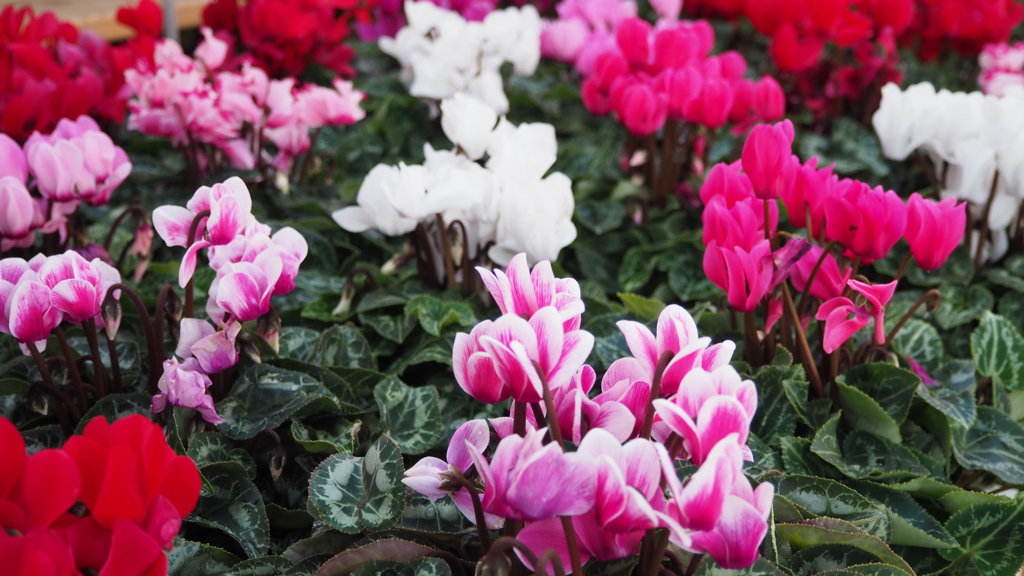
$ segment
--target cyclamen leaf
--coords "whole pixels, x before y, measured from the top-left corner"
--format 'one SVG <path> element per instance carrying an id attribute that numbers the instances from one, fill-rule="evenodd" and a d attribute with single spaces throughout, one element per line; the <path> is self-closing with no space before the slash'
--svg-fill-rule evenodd
<path id="1" fill-rule="evenodd" d="M 454 323 L 463 326 L 469 326 L 477 321 L 471 308 L 463 302 L 444 301 L 428 294 L 419 294 L 408 301 L 403 309 L 406 316 L 418 318 L 421 325 L 426 332 L 434 336 L 440 336 L 443 328 Z"/>
<path id="2" fill-rule="evenodd" d="M 232 554 L 222 549 L 196 542 L 189 541 L 175 536 L 171 550 L 167 552 L 168 567 L 167 576 L 221 576 L 234 565 L 238 564 L 239 559 Z"/>
<path id="3" fill-rule="evenodd" d="M 267 365 L 254 365 L 237 380 L 228 396 L 216 404 L 218 412 L 227 422 L 218 426 L 218 430 L 229 438 L 240 440 L 251 438 L 263 430 L 276 428 L 298 411 L 315 403 L 328 410 L 338 411 L 338 403 L 320 381 L 306 374 L 285 370 Z"/>
<path id="4" fill-rule="evenodd" d="M 956 546 L 956 542 L 945 530 L 940 523 L 909 495 L 884 485 L 870 482 L 855 482 L 850 485 L 859 493 L 887 511 L 889 517 L 891 529 L 890 543 L 932 548 L 947 548 Z"/>
<path id="5" fill-rule="evenodd" d="M 854 490 L 834 481 L 808 476 L 790 475 L 768 479 L 776 486 L 776 495 L 784 497 L 816 517 L 826 517 L 842 519 L 885 541 L 889 540 L 890 526 L 888 514 L 884 508 L 872 502 Z"/>
<path id="6" fill-rule="evenodd" d="M 392 376 L 377 384 L 374 390 L 374 397 L 380 409 L 383 428 L 405 454 L 421 454 L 436 444 L 442 437 L 442 417 L 437 389 L 432 386 L 410 387 L 397 378 Z"/>
<path id="7" fill-rule="evenodd" d="M 337 555 L 324 564 L 317 573 L 320 576 L 347 576 L 365 564 L 378 560 L 387 560 L 401 562 L 409 562 L 432 554 L 436 552 L 431 548 L 408 541 L 389 538 L 371 543 L 361 547 L 348 550 Z"/>
<path id="8" fill-rule="evenodd" d="M 661 312 L 667 305 L 659 301 L 650 299 L 634 294 L 626 292 L 620 292 L 617 295 L 627 310 L 644 321 L 652 321 L 657 319 Z"/>
<path id="9" fill-rule="evenodd" d="M 971 336 L 971 350 L 978 372 L 984 376 L 992 377 L 995 381 L 1012 390 L 1024 390 L 1024 339 L 1015 327 L 1006 319 L 987 311 L 983 316 L 980 324 Z"/>
<path id="10" fill-rule="evenodd" d="M 293 562 L 279 556 L 266 556 L 266 557 L 250 559 L 236 565 L 223 575 L 226 576 L 282 576 L 286 574 L 289 569 L 293 567 Z"/>
<path id="11" fill-rule="evenodd" d="M 1024 484 L 1024 427 L 1005 414 L 991 407 L 979 406 L 975 424 L 969 430 L 956 422 L 950 422 L 953 451 L 958 462 L 966 468 L 974 470 L 984 470 L 994 473 L 1009 484 Z"/>
<path id="12" fill-rule="evenodd" d="M 221 462 L 207 465 L 199 470 L 205 480 L 198 504 L 192 513 L 185 519 L 190 522 L 221 530 L 238 542 L 249 557 L 254 558 L 262 556 L 270 545 L 269 530 L 269 523 L 260 492 L 248 477 L 241 465 L 234 462 Z"/>
<path id="13" fill-rule="evenodd" d="M 353 368 L 376 369 L 376 362 L 371 347 L 361 332 L 351 324 L 344 324 L 330 328 L 323 332 L 315 344 L 312 359 L 313 364 L 325 367 L 348 367 Z"/>
<path id="14" fill-rule="evenodd" d="M 209 464 L 220 462 L 235 462 L 242 466 L 249 478 L 256 479 L 256 465 L 251 455 L 243 449 L 235 446 L 223 435 L 211 432 L 201 432 L 193 435 L 186 454 L 195 462 L 197 467 L 201 468 Z"/>
<path id="15" fill-rule="evenodd" d="M 916 318 L 910 318 L 897 334 L 892 343 L 893 349 L 903 356 L 911 358 L 926 368 L 931 368 L 945 356 L 941 337 L 935 327 L 923 320 Z"/>
<path id="16" fill-rule="evenodd" d="M 694 576 L 785 576 L 786 572 L 783 571 L 763 557 L 759 557 L 751 567 L 732 570 L 723 569 L 709 556 L 705 556 Z"/>
<path id="17" fill-rule="evenodd" d="M 873 433 L 897 444 L 902 442 L 899 425 L 877 402 L 865 393 L 857 389 L 837 381 L 840 401 L 845 419 L 854 429 Z"/>
<path id="18" fill-rule="evenodd" d="M 1019 499 L 1011 503 L 986 503 L 968 507 L 951 516 L 944 526 L 960 544 L 959 548 L 939 550 L 943 557 L 954 562 L 949 572 L 955 574 L 986 576 L 1012 576 L 1020 570 L 1022 561 L 1021 552 L 1024 548 L 1024 502 Z"/>
<path id="19" fill-rule="evenodd" d="M 841 382 L 859 390 L 867 395 L 890 416 L 897 425 L 902 424 L 906 418 L 921 378 L 912 372 L 887 363 L 870 363 L 858 365 L 839 378 Z"/>
<path id="20" fill-rule="evenodd" d="M 995 304 L 995 299 L 991 292 L 984 285 L 976 284 L 969 287 L 950 285 L 941 286 L 942 301 L 938 309 L 934 313 L 935 320 L 939 326 L 946 330 L 980 319 L 986 311 L 992 310 Z"/>
<path id="21" fill-rule="evenodd" d="M 368 530 L 380 530 L 390 527 L 401 515 L 404 503 L 405 486 L 401 482 L 404 470 L 401 454 L 395 444 L 385 436 L 381 436 L 371 447 L 364 458 L 345 455 L 332 455 L 321 463 L 312 474 L 309 487 L 309 499 L 324 522 L 345 533 L 353 534 Z"/>
<path id="22" fill-rule="evenodd" d="M 931 373 L 932 378 L 936 381 L 935 385 L 920 384 L 917 389 L 917 396 L 941 412 L 954 421 L 965 427 L 972 427 L 977 414 L 975 395 L 975 366 L 971 360 L 948 360 L 942 367 Z"/>
<path id="23" fill-rule="evenodd" d="M 913 574 L 912 568 L 880 539 L 865 532 L 851 523 L 842 520 L 827 518 L 819 518 L 796 524 L 776 524 L 776 535 L 780 538 L 787 540 L 797 548 L 803 548 L 823 544 L 842 544 L 854 546 L 872 554 L 884 563 L 889 564 L 907 572 Z"/>

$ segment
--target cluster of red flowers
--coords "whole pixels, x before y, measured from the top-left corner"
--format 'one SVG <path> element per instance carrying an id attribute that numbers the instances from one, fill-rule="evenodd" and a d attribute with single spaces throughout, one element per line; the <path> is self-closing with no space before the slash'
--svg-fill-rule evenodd
<path id="1" fill-rule="evenodd" d="M 183 518 L 196 506 L 201 488 L 200 474 L 191 458 L 177 455 L 167 444 L 162 429 L 139 414 L 108 424 L 103 416 L 90 421 L 80 436 L 72 436 L 61 449 L 46 449 L 27 457 L 23 438 L 11 422 L 0 417 L 0 557 L 4 558 L 4 573 L 10 576 L 76 576 L 82 573 L 96 573 L 106 576 L 159 576 L 167 573 L 166 550 L 178 532 Z"/>
<path id="2" fill-rule="evenodd" d="M 351 19 L 368 22 L 375 0 L 250 0 L 239 7 L 238 0 L 215 0 L 203 10 L 203 23 L 228 40 L 237 39 L 242 57 L 255 63 L 276 78 L 301 76 L 310 64 L 319 64 L 341 75 L 351 76 L 355 73 L 350 64 L 355 52 L 343 42 L 349 34 Z"/>
<path id="3" fill-rule="evenodd" d="M 986 44 L 1006 42 L 1014 28 L 1024 19 L 1024 5 L 1018 0 L 917 0 L 917 8 L 914 24 L 902 38 L 908 43 L 915 42 L 919 37 L 918 52 L 923 59 L 929 60 L 937 56 L 947 43 L 954 49 L 964 55 L 977 55 Z"/>
<path id="4" fill-rule="evenodd" d="M 73 25 L 59 21 L 51 12 L 36 16 L 31 7 L 17 8 L 8 4 L 0 13 L 0 132 L 21 141 L 34 132 L 50 133 L 60 119 L 89 115 L 99 119 L 120 122 L 124 117 L 126 102 L 123 73 L 134 61 L 130 47 L 114 48 L 93 33 L 78 31 Z"/>
<path id="5" fill-rule="evenodd" d="M 708 56 L 714 42 L 714 33 L 707 21 L 683 22 L 656 29 L 638 17 L 622 20 L 616 32 L 616 45 L 596 58 L 595 72 L 582 83 L 582 99 L 588 110 L 596 114 L 607 114 L 614 110 L 619 120 L 633 134 L 643 136 L 654 134 L 670 119 L 694 123 L 715 129 L 731 122 L 739 124 L 738 128 L 744 129 L 754 122 L 779 120 L 784 114 L 784 95 L 778 83 L 770 76 L 756 82 L 743 78 L 748 67 L 744 58 L 736 52 L 727 52 L 717 56 Z"/>

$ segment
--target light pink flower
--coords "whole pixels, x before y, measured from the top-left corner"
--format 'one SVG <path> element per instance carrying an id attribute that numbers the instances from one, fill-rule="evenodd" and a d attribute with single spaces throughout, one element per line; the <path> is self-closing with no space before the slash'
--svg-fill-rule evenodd
<path id="1" fill-rule="evenodd" d="M 584 309 L 584 304 L 580 296 L 580 288 L 575 279 L 569 278 L 563 279 L 555 278 L 549 261 L 541 261 L 530 271 L 525 253 L 520 253 L 513 257 L 505 271 L 496 268 L 493 272 L 481 267 L 476 268 L 492 297 L 503 314 L 511 314 L 528 318 L 542 308 L 553 305 L 558 311 L 566 332 L 578 329 Z"/>
<path id="2" fill-rule="evenodd" d="M 7 177 L 12 177 L 24 185 L 26 183 L 28 175 L 28 170 L 26 158 L 21 146 L 18 145 L 15 141 L 5 134 L 0 134 L 0 178 Z"/>
<path id="3" fill-rule="evenodd" d="M 51 301 L 54 308 L 64 313 L 65 319 L 76 324 L 94 318 L 98 326 L 102 326 L 101 307 L 110 287 L 121 281 L 120 273 L 116 269 L 98 258 L 88 261 L 75 251 L 69 250 L 62 255 L 49 256 L 38 271 L 39 280 L 52 290 Z"/>
<path id="4" fill-rule="evenodd" d="M 257 256 L 253 262 L 227 263 L 220 269 L 210 289 L 207 310 L 211 318 L 218 322 L 223 322 L 223 312 L 231 313 L 232 319 L 243 322 L 257 319 L 270 311 L 270 299 L 281 274 L 283 265 L 280 257 L 272 251 L 266 251 Z"/>
<path id="5" fill-rule="evenodd" d="M 37 209 L 35 201 L 25 186 L 23 181 L 13 176 L 1 176 L 0 181 L 0 237 L 10 240 L 19 240 L 30 235 L 34 228 Z"/>
<path id="6" fill-rule="evenodd" d="M 212 383 L 208 376 L 198 371 L 196 360 L 189 360 L 180 365 L 175 358 L 163 362 L 164 372 L 158 383 L 159 393 L 153 397 L 151 409 L 152 413 L 158 413 L 164 410 L 167 405 L 177 406 L 196 409 L 207 422 L 216 425 L 227 422 L 216 413 L 212 397 L 206 391 Z"/>
<path id="7" fill-rule="evenodd" d="M 233 322 L 220 331 L 207 321 L 193 318 L 183 318 L 181 322 L 179 340 L 175 353 L 180 357 L 186 360 L 191 357 L 195 357 L 202 372 L 206 374 L 214 374 L 222 371 L 236 364 L 238 360 L 238 355 L 235 345 L 235 340 L 241 329 L 241 323 Z"/>

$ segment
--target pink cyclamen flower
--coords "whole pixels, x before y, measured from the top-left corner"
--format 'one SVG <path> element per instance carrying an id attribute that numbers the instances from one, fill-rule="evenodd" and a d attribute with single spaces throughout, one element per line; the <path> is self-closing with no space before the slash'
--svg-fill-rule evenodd
<path id="1" fill-rule="evenodd" d="M 552 391 L 554 404 L 560 428 L 564 437 L 578 446 L 585 435 L 592 429 L 603 429 L 621 442 L 631 438 L 637 419 L 629 407 L 611 398 L 591 399 L 589 393 L 596 381 L 596 373 L 590 366 L 584 365 L 573 377 L 568 384 Z M 535 428 L 539 427 L 534 414 L 527 412 L 527 421 Z"/>
<path id="2" fill-rule="evenodd" d="M 11 138 L 5 134 L 0 134 L 0 178 L 9 176 L 19 181 L 24 185 L 28 177 L 28 170 L 26 158 L 22 148 Z"/>
<path id="3" fill-rule="evenodd" d="M 236 338 L 241 329 L 241 324 L 234 321 L 222 330 L 218 330 L 207 321 L 193 318 L 182 318 L 181 323 L 179 340 L 175 353 L 180 357 L 185 359 L 195 357 L 202 372 L 206 374 L 214 374 L 222 371 L 236 364 L 238 360 L 238 355 L 235 344 Z"/>
<path id="4" fill-rule="evenodd" d="M 0 320 L 0 329 L 10 334 L 23 345 L 31 345 L 41 352 L 45 346 L 52 330 L 59 325 L 63 317 L 63 313 L 51 304 L 51 289 L 45 284 L 38 281 L 35 273 L 24 269 L 9 261 L 14 259 L 5 259 L 0 270 L 7 278 L 0 277 L 0 305 L 2 309 Z M 7 279 L 16 276 L 17 280 L 12 282 Z M 23 351 L 28 354 L 27 348 L 23 347 Z"/>
<path id="5" fill-rule="evenodd" d="M 759 125 L 754 127 L 744 144 L 741 161 L 744 170 L 750 179 L 756 196 L 761 199 L 767 200 L 779 198 L 792 184 L 795 175 L 792 148 L 794 133 L 793 125 L 788 119 L 774 125 Z"/>
<path id="6" fill-rule="evenodd" d="M 771 76 L 764 76 L 754 87 L 753 105 L 755 112 L 756 120 L 763 122 L 775 122 L 782 119 L 785 114 L 785 95 L 779 83 Z"/>
<path id="7" fill-rule="evenodd" d="M 627 344 L 633 356 L 616 360 L 609 368 L 602 381 L 602 393 L 594 400 L 600 403 L 612 398 L 631 408 L 640 426 L 647 404 L 651 386 L 661 357 L 670 356 L 662 377 L 660 395 L 669 396 L 677 392 L 686 374 L 696 367 L 701 367 L 711 370 L 730 361 L 735 345 L 729 341 L 710 346 L 710 338 L 698 336 L 696 324 L 686 310 L 676 305 L 669 305 L 659 315 L 656 337 L 641 323 L 621 320 L 617 325 L 624 334 Z"/>
<path id="8" fill-rule="evenodd" d="M 617 111 L 619 119 L 632 134 L 640 136 L 645 136 L 653 134 L 662 128 L 667 117 L 667 100 L 664 95 L 646 83 L 636 81 L 625 87 L 618 102 Z"/>
<path id="9" fill-rule="evenodd" d="M 453 349 L 453 363 L 457 382 L 469 395 L 486 402 L 497 402 L 510 397 L 519 402 L 540 402 L 542 398 L 542 377 L 552 390 L 564 386 L 581 367 L 593 348 L 594 338 L 590 333 L 580 330 L 564 332 L 559 312 L 552 305 L 539 310 L 528 320 L 508 314 L 493 322 L 485 321 L 477 325 L 470 334 L 458 333 Z"/>
<path id="10" fill-rule="evenodd" d="M 660 83 L 661 91 L 667 96 L 667 115 L 673 119 L 683 121 L 687 105 L 693 100 L 700 96 L 703 84 L 703 76 L 697 67 L 691 65 L 678 68 L 664 69 L 659 75 L 656 81 Z"/>
<path id="11" fill-rule="evenodd" d="M 721 78 L 705 76 L 700 96 L 696 97 L 686 104 L 684 111 L 684 119 L 689 122 L 700 124 L 710 129 L 717 129 L 725 125 L 732 108 L 735 97 L 735 90 L 731 82 Z"/>
<path id="12" fill-rule="evenodd" d="M 730 206 L 725 196 L 711 197 L 702 215 L 704 227 L 702 235 L 705 246 L 715 243 L 721 247 L 739 247 L 749 251 L 765 239 L 763 202 L 752 197 L 735 202 Z M 777 228 L 779 212 L 775 202 L 769 204 L 769 234 L 774 236 Z"/>
<path id="13" fill-rule="evenodd" d="M 257 256 L 253 262 L 226 263 L 220 269 L 210 289 L 207 310 L 210 317 L 216 321 L 221 322 L 225 311 L 231 314 L 232 319 L 243 322 L 257 319 L 270 311 L 270 300 L 283 268 L 282 260 L 277 252 L 267 251 Z"/>
<path id="14" fill-rule="evenodd" d="M 725 199 L 726 207 L 730 208 L 737 203 L 755 198 L 749 177 L 741 171 L 742 167 L 739 161 L 731 164 L 720 163 L 715 165 L 709 170 L 700 190 L 700 197 L 705 206 L 709 205 L 714 198 L 721 197 Z"/>
<path id="15" fill-rule="evenodd" d="M 706 248 L 703 260 L 703 269 L 709 280 L 727 293 L 729 304 L 739 312 L 752 312 L 768 293 L 772 286 L 774 263 L 769 240 L 762 239 L 749 250 L 738 247 L 720 247 L 713 241 Z"/>
<path id="16" fill-rule="evenodd" d="M 273 257 L 281 260 L 282 269 L 273 291 L 274 296 L 290 293 L 294 288 L 300 266 L 308 254 L 308 245 L 304 237 L 292 227 L 286 227 L 269 236 L 261 232 L 238 237 L 227 245 L 210 248 L 209 259 L 211 268 L 218 271 L 225 263 L 254 262 L 263 252 L 270 252 Z"/>
<path id="17" fill-rule="evenodd" d="M 915 191 L 908 200 L 907 221 L 905 236 L 916 261 L 919 267 L 924 270 L 935 270 L 940 268 L 962 240 L 967 224 L 966 203 L 957 204 L 956 198 L 948 198 L 938 202 L 923 198 Z"/>
<path id="18" fill-rule="evenodd" d="M 734 569 L 749 567 L 756 561 L 760 545 L 768 530 L 767 520 L 774 496 L 774 486 L 766 481 L 754 489 L 742 471 L 742 460 L 737 457 L 739 451 L 736 436 L 729 436 L 718 443 L 706 462 L 690 479 L 684 488 L 678 480 L 672 462 L 662 445 L 656 445 L 672 497 L 667 506 L 668 513 L 663 516 L 670 531 L 670 540 L 687 549 L 708 554 L 723 568 Z"/>
<path id="19" fill-rule="evenodd" d="M 597 470 L 597 478 L 593 509 L 583 514 L 572 517 L 572 523 L 577 536 L 582 563 L 592 557 L 602 561 L 624 558 L 636 553 L 645 530 L 661 525 L 659 514 L 664 508 L 664 497 L 659 487 L 661 472 L 658 457 L 653 443 L 647 440 L 637 439 L 624 445 L 602 430 L 595 430 L 587 434 L 577 453 L 594 460 Z M 550 549 L 555 550 L 565 565 L 570 565 L 570 555 L 560 521 L 555 517 L 528 524 L 517 538 L 538 554 Z"/>
<path id="20" fill-rule="evenodd" d="M 352 83 L 336 77 L 332 83 L 333 89 L 314 85 L 308 85 L 296 91 L 295 96 L 294 113 L 306 129 L 327 126 L 351 125 L 365 117 L 365 111 L 358 105 L 365 97 L 364 93 L 354 90 Z"/>
<path id="21" fill-rule="evenodd" d="M 110 286 L 121 282 L 121 277 L 117 269 L 98 258 L 88 261 L 75 251 L 69 250 L 63 254 L 48 257 L 39 270 L 39 279 L 51 289 L 51 302 L 54 307 L 64 313 L 66 319 L 71 322 L 77 324 L 94 318 L 99 325 L 103 324 L 100 312 Z"/>
<path id="22" fill-rule="evenodd" d="M 19 240 L 26 237 L 33 231 L 37 213 L 36 202 L 25 186 L 23 181 L 13 176 L 1 176 L 0 181 L 0 237 L 11 240 Z"/>
<path id="23" fill-rule="evenodd" d="M 818 170 L 817 165 L 818 159 L 813 157 L 802 165 L 794 162 L 794 178 L 791 186 L 783 190 L 780 197 L 786 207 L 791 225 L 798 227 L 807 227 L 810 235 L 817 239 L 824 225 L 825 213 L 825 206 L 830 194 L 833 181 L 831 166 Z"/>
<path id="24" fill-rule="evenodd" d="M 565 62 L 574 62 L 579 54 L 589 34 L 589 30 L 585 22 L 576 18 L 570 18 L 544 22 L 540 36 L 542 56 Z"/>
<path id="25" fill-rule="evenodd" d="M 490 430 L 485 420 L 470 420 L 459 427 L 454 434 L 447 450 L 446 461 L 433 457 L 425 457 L 406 471 L 402 482 L 417 492 L 426 496 L 433 501 L 450 494 L 454 502 L 466 518 L 475 524 L 476 518 L 471 496 L 466 487 L 445 478 L 449 475 L 462 475 L 474 464 L 467 445 L 471 445 L 482 454 L 487 449 L 490 439 Z M 501 517 L 485 513 L 485 519 L 488 528 L 494 529 L 502 527 L 503 521 Z"/>
<path id="26" fill-rule="evenodd" d="M 520 253 L 513 257 L 504 271 L 496 268 L 493 272 L 478 266 L 477 271 L 502 314 L 511 314 L 528 318 L 542 308 L 552 306 L 557 309 L 562 320 L 564 330 L 568 332 L 579 328 L 584 307 L 580 294 L 580 287 L 576 280 L 571 278 L 555 278 L 549 261 L 541 261 L 530 271 L 525 253 Z"/>
<path id="27" fill-rule="evenodd" d="M 885 344 L 884 322 L 885 308 L 896 289 L 897 281 L 879 285 L 870 285 L 854 280 L 849 280 L 847 285 L 864 297 L 864 304 L 858 305 L 846 297 L 833 298 L 823 303 L 817 311 L 816 318 L 825 321 L 823 347 L 825 353 L 832 353 L 874 318 L 875 325 L 874 339 L 877 344 Z"/>
<path id="28" fill-rule="evenodd" d="M 841 272 L 836 260 L 832 255 L 828 254 L 814 275 L 809 292 L 811 296 L 824 300 L 841 296 L 853 272 L 852 268 L 848 267 Z M 806 285 L 824 251 L 820 246 L 810 245 L 808 250 L 792 268 L 790 277 L 795 288 L 800 291 L 806 290 Z"/>
<path id="29" fill-rule="evenodd" d="M 672 431 L 683 439 L 686 452 L 691 460 L 699 466 L 706 460 L 717 443 L 731 434 L 735 434 L 745 458 L 749 460 L 753 457 L 745 444 L 757 405 L 757 392 L 753 382 L 744 379 L 730 366 L 723 366 L 711 372 L 697 369 L 688 374 L 680 386 L 680 392 L 671 400 L 658 399 L 653 402 L 662 424 L 655 431 L 656 436 L 665 441 Z"/>
<path id="30" fill-rule="evenodd" d="M 928 374 L 924 367 L 922 366 L 912 358 L 908 356 L 906 359 L 913 373 L 919 377 L 924 385 L 929 386 L 935 386 L 939 383 Z"/>
<path id="31" fill-rule="evenodd" d="M 585 513 L 593 507 L 596 488 L 596 463 L 581 453 L 565 453 L 557 443 L 542 444 L 542 438 L 548 432 L 546 428 L 527 432 L 525 437 L 510 435 L 500 441 L 489 463 L 475 445 L 467 443 L 473 462 L 484 483 L 483 507 L 485 511 L 502 517 L 526 521 L 542 520 L 554 516 L 572 516 Z"/>
<path id="32" fill-rule="evenodd" d="M 167 405 L 177 406 L 196 409 L 207 422 L 216 425 L 227 422 L 216 413 L 213 400 L 206 390 L 213 384 L 208 376 L 199 371 L 197 362 L 191 359 L 179 365 L 178 360 L 173 358 L 163 362 L 164 372 L 158 383 L 159 393 L 153 397 L 151 409 L 152 413 L 158 413 L 164 410 Z"/>
<path id="33" fill-rule="evenodd" d="M 880 186 L 873 189 L 860 181 L 842 180 L 835 184 L 831 198 L 825 203 L 826 225 L 825 232 L 828 239 L 838 242 L 854 255 L 861 257 L 863 264 L 884 258 L 904 234 L 907 220 L 907 207 L 895 192 L 883 190 Z"/>

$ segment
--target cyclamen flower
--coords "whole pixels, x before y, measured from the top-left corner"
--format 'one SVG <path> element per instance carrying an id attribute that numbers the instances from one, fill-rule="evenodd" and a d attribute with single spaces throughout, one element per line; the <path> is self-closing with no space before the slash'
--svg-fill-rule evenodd
<path id="1" fill-rule="evenodd" d="M 458 333 L 453 348 L 453 366 L 457 382 L 468 394 L 484 402 L 497 403 L 511 397 L 518 402 L 541 402 L 543 395 L 541 377 L 552 390 L 567 384 L 593 349 L 594 339 L 590 333 L 580 330 L 563 332 L 562 322 L 556 309 L 550 306 L 541 309 L 528 320 L 507 313 L 494 322 L 485 321 L 475 326 L 470 334 Z"/>
<path id="2" fill-rule="evenodd" d="M 794 163 L 791 149 L 794 136 L 793 124 L 788 120 L 774 125 L 758 125 L 752 130 L 743 147 L 742 164 L 745 172 L 750 179 L 756 196 L 761 199 L 768 200 L 778 198 L 791 186 L 794 178 Z"/>
<path id="3" fill-rule="evenodd" d="M 511 435 L 501 439 L 489 463 L 474 444 L 466 443 L 472 460 L 484 484 L 482 506 L 486 512 L 506 518 L 529 521 L 540 520 L 555 516 L 572 516 L 585 513 L 593 507 L 596 488 L 596 463 L 581 453 L 566 453 L 555 443 L 543 444 L 542 440 L 547 428 L 527 432 L 525 437 Z"/>
<path id="4" fill-rule="evenodd" d="M 206 391 L 213 384 L 208 376 L 201 371 L 198 361 L 194 359 L 186 360 L 184 364 L 179 364 L 176 358 L 172 358 L 163 362 L 164 372 L 158 383 L 159 393 L 153 397 L 151 409 L 153 413 L 162 412 L 168 405 L 192 408 L 198 411 L 207 422 L 216 425 L 226 422 L 215 411 L 213 398 Z"/>
<path id="5" fill-rule="evenodd" d="M 563 327 L 566 332 L 579 328 L 584 306 L 577 281 L 571 278 L 562 279 L 554 277 L 549 260 L 540 262 L 530 270 L 525 253 L 521 253 L 513 257 L 504 271 L 497 269 L 491 271 L 481 267 L 477 268 L 478 273 L 501 312 L 529 318 L 540 309 L 549 306 L 555 307 L 563 321 Z"/>
<path id="6" fill-rule="evenodd" d="M 121 282 L 120 274 L 115 268 L 98 258 L 88 261 L 75 251 L 70 250 L 61 255 L 49 256 L 38 271 L 39 278 L 51 291 L 51 305 L 63 313 L 68 321 L 78 324 L 94 318 L 102 327 L 101 308 L 111 286 Z M 115 292 L 115 298 L 120 293 Z"/>
<path id="7" fill-rule="evenodd" d="M 490 430 L 485 420 L 471 420 L 460 426 L 454 434 L 448 447 L 446 461 L 433 457 L 425 457 L 405 472 L 404 484 L 433 501 L 449 495 L 466 518 L 475 524 L 476 518 L 471 496 L 465 487 L 458 483 L 446 479 L 447 475 L 455 474 L 462 475 L 473 466 L 472 457 L 467 446 L 471 445 L 481 453 L 489 446 Z M 500 528 L 503 524 L 503 519 L 492 514 L 485 513 L 487 527 L 493 529 Z"/>
<path id="8" fill-rule="evenodd" d="M 567 440 L 578 445 L 591 430 L 601 429 L 621 442 L 633 436 L 634 429 L 640 430 L 636 423 L 637 419 L 630 407 L 607 395 L 590 398 L 589 394 L 596 381 L 596 374 L 590 366 L 584 365 L 568 384 L 552 391 L 553 401 L 560 429 Z M 542 426 L 544 422 L 538 423 L 534 413 L 527 411 L 527 425 L 535 429 Z M 546 408 L 542 407 L 543 413 L 547 414 Z"/>
<path id="9" fill-rule="evenodd" d="M 848 280 L 847 285 L 864 297 L 864 304 L 858 305 L 849 299 L 841 296 L 825 301 L 817 310 L 816 319 L 825 321 L 823 347 L 825 353 L 832 353 L 874 318 L 875 325 L 874 339 L 877 344 L 885 344 L 884 319 L 886 305 L 892 297 L 897 285 L 896 281 L 881 285 L 870 285 L 854 280 Z"/>
<path id="10" fill-rule="evenodd" d="M 908 215 L 905 235 L 918 266 L 924 270 L 935 270 L 940 268 L 962 239 L 967 224 L 966 203 L 958 204 L 955 198 L 948 198 L 939 202 L 925 199 L 915 192 L 911 196 L 908 202 Z"/>
<path id="11" fill-rule="evenodd" d="M 235 321 L 223 330 L 218 330 L 207 321 L 193 318 L 184 318 L 181 320 L 179 341 L 175 353 L 186 360 L 191 357 L 195 357 L 203 374 L 214 374 L 222 371 L 236 364 L 238 360 L 238 355 L 235 345 L 235 340 L 241 329 L 241 324 Z"/>
<path id="12" fill-rule="evenodd" d="M 826 237 L 841 244 L 865 263 L 884 258 L 903 235 L 907 220 L 907 207 L 895 192 L 883 190 L 880 186 L 873 189 L 859 181 L 843 180 L 836 184 L 832 198 L 825 203 L 826 221 Z"/>
<path id="13" fill-rule="evenodd" d="M 739 246 L 729 247 L 720 247 L 714 240 L 707 246 L 703 258 L 703 269 L 709 280 L 727 293 L 729 304 L 739 312 L 753 312 L 760 302 L 768 293 L 772 287 L 774 264 L 770 243 L 767 239 L 761 239 L 748 251 Z"/>

